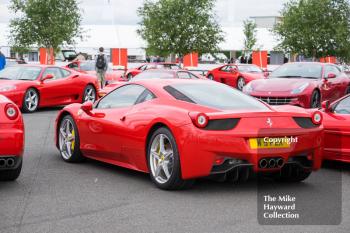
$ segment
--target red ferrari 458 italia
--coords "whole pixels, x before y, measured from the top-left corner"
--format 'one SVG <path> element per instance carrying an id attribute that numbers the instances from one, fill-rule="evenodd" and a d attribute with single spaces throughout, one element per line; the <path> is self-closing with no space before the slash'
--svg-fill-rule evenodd
<path id="1" fill-rule="evenodd" d="M 178 79 L 176 78 L 183 79 L 195 79 L 193 80 L 200 79 L 206 79 L 205 77 L 193 74 L 194 73 L 187 70 L 174 70 L 156 69 L 152 69 L 143 72 L 132 79 L 132 81 L 148 79 L 173 79 L 171 78 Z M 113 82 L 101 90 L 99 92 L 99 96 L 101 97 L 107 94 L 118 87 L 124 84 L 124 82 Z"/>
<path id="2" fill-rule="evenodd" d="M 284 181 L 301 181 L 307 178 L 313 170 L 320 169 L 323 140 L 322 114 L 317 111 L 309 112 L 301 108 L 291 106 L 271 107 L 226 85 L 215 82 L 204 80 L 160 79 L 156 80 L 140 80 L 123 85 L 108 94 L 93 105 L 91 102 L 69 105 L 59 112 L 56 122 L 56 144 L 63 159 L 68 162 L 79 162 L 85 157 L 144 172 L 149 172 L 152 180 L 160 189 L 178 189 L 186 187 L 192 183 L 195 178 L 213 175 L 221 175 L 228 179 L 235 180 L 249 176 L 250 172 L 260 172 Z"/>
<path id="3" fill-rule="evenodd" d="M 322 103 L 323 118 L 323 122 L 325 131 L 325 140 L 324 155 L 324 159 L 329 160 L 335 160 L 347 162 L 350 162 L 350 94 L 330 104 L 330 101 L 326 101 Z"/>
<path id="4" fill-rule="evenodd" d="M 207 73 L 207 78 L 216 81 L 223 83 L 238 89 L 238 90 L 242 90 L 244 86 L 248 83 L 253 80 L 260 79 L 264 79 L 266 76 L 265 72 L 256 65 L 248 64 L 227 64 L 229 65 L 224 65 L 212 70 Z"/>
<path id="5" fill-rule="evenodd" d="M 75 61 L 70 63 L 65 67 L 72 69 L 82 73 L 88 74 L 96 76 L 95 63 L 95 61 Z M 108 67 L 105 76 L 106 85 L 115 81 L 127 81 L 123 78 L 125 70 L 115 70 L 110 67 Z"/>
<path id="6" fill-rule="evenodd" d="M 302 62 L 300 63 L 287 63 L 278 68 L 266 79 L 260 80 L 256 80 L 250 83 L 244 88 L 244 92 L 264 101 L 271 105 L 280 105 L 289 104 L 307 108 L 317 108 L 321 106 L 321 102 L 327 100 L 334 101 L 348 93 L 350 93 L 350 79 L 346 74 L 342 73 L 338 66 L 326 63 L 308 62 Z"/>
<path id="7" fill-rule="evenodd" d="M 129 69 L 124 76 L 128 79 L 126 80 L 130 80 L 137 75 L 142 72 L 146 70 L 155 69 L 181 69 L 181 67 L 176 63 L 146 63 L 148 64 L 144 64 L 136 68 Z"/>
<path id="8" fill-rule="evenodd" d="M 44 107 L 64 105 L 75 103 L 81 103 L 87 101 L 94 101 L 97 99 L 98 81 L 96 77 L 90 75 L 84 74 L 68 69 L 54 66 L 38 65 L 20 65 L 18 66 L 8 67 L 0 71 L 0 93 L 11 100 L 25 112 L 34 112 L 40 107 Z"/>
<path id="9" fill-rule="evenodd" d="M 24 126 L 22 117 L 21 113 L 19 109 L 14 103 L 4 96 L 0 94 L 0 181 L 9 181 L 16 180 L 21 173 L 22 163 L 22 157 L 24 149 Z"/>

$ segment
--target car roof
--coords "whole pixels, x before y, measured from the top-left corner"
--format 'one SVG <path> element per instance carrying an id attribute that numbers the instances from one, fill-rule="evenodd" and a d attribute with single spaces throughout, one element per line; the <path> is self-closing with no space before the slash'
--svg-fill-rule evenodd
<path id="1" fill-rule="evenodd" d="M 203 83 L 207 83 L 208 84 L 214 82 L 210 80 L 194 79 L 143 79 L 145 80 L 140 80 L 128 82 L 131 84 L 139 84 L 144 86 L 150 89 L 152 89 L 157 88 L 155 89 L 166 87 L 164 86 L 179 84 L 186 84 L 190 83 L 196 85 Z"/>

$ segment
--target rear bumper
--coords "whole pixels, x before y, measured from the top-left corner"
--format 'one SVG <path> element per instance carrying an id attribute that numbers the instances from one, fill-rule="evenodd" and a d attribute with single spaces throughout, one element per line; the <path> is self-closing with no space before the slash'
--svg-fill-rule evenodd
<path id="1" fill-rule="evenodd" d="M 22 157 L 24 149 L 24 128 L 22 124 L 0 124 L 0 158 L 5 157 Z"/>
<path id="2" fill-rule="evenodd" d="M 238 162 L 238 163 L 227 167 L 226 170 L 229 170 L 239 165 L 247 166 L 251 166 L 253 171 L 266 173 L 271 172 L 276 172 L 280 170 L 282 166 L 271 167 L 264 167 L 259 166 L 259 162 L 263 159 L 277 159 L 281 158 L 283 161 L 283 165 L 290 163 L 298 164 L 301 156 L 302 167 L 309 170 L 318 170 L 321 166 L 322 161 L 323 139 L 323 129 L 319 128 L 311 130 L 298 131 L 295 135 L 292 129 L 280 133 L 279 137 L 290 136 L 298 137 L 298 142 L 291 144 L 290 148 L 270 149 L 251 149 L 249 143 L 249 138 L 263 137 L 256 134 L 252 134 L 230 131 L 222 131 L 218 132 L 201 130 L 196 128 L 192 125 L 187 125 L 182 127 L 184 134 L 180 134 L 181 138 L 177 139 L 177 143 L 179 148 L 182 176 L 185 179 L 207 176 L 214 173 L 227 172 L 216 170 L 217 166 L 216 161 L 221 158 Z"/>

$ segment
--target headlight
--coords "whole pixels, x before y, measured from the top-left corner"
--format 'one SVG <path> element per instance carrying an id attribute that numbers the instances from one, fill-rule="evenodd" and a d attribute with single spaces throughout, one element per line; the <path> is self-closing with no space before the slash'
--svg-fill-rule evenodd
<path id="1" fill-rule="evenodd" d="M 297 88 L 291 91 L 291 94 L 299 94 L 303 92 L 309 85 L 309 83 L 306 83 Z"/>
<path id="2" fill-rule="evenodd" d="M 14 90 L 16 89 L 16 86 L 10 85 L 6 86 L 4 86 L 0 87 L 0 92 L 4 92 Z"/>
<path id="3" fill-rule="evenodd" d="M 252 83 L 248 83 L 245 87 L 244 85 L 243 92 L 246 93 L 251 93 L 253 90 L 253 88 L 251 84 Z"/>

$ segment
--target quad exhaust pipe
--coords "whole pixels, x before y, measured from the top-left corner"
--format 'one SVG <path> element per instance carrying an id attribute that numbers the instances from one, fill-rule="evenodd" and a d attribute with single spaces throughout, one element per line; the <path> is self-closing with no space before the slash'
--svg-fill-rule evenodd
<path id="1" fill-rule="evenodd" d="M 281 168 L 284 164 L 284 160 L 281 158 L 264 158 L 259 161 L 259 168 L 264 169 L 277 168 Z"/>
<path id="2" fill-rule="evenodd" d="M 0 168 L 11 168 L 15 166 L 15 160 L 12 158 L 1 158 L 0 161 Z"/>

